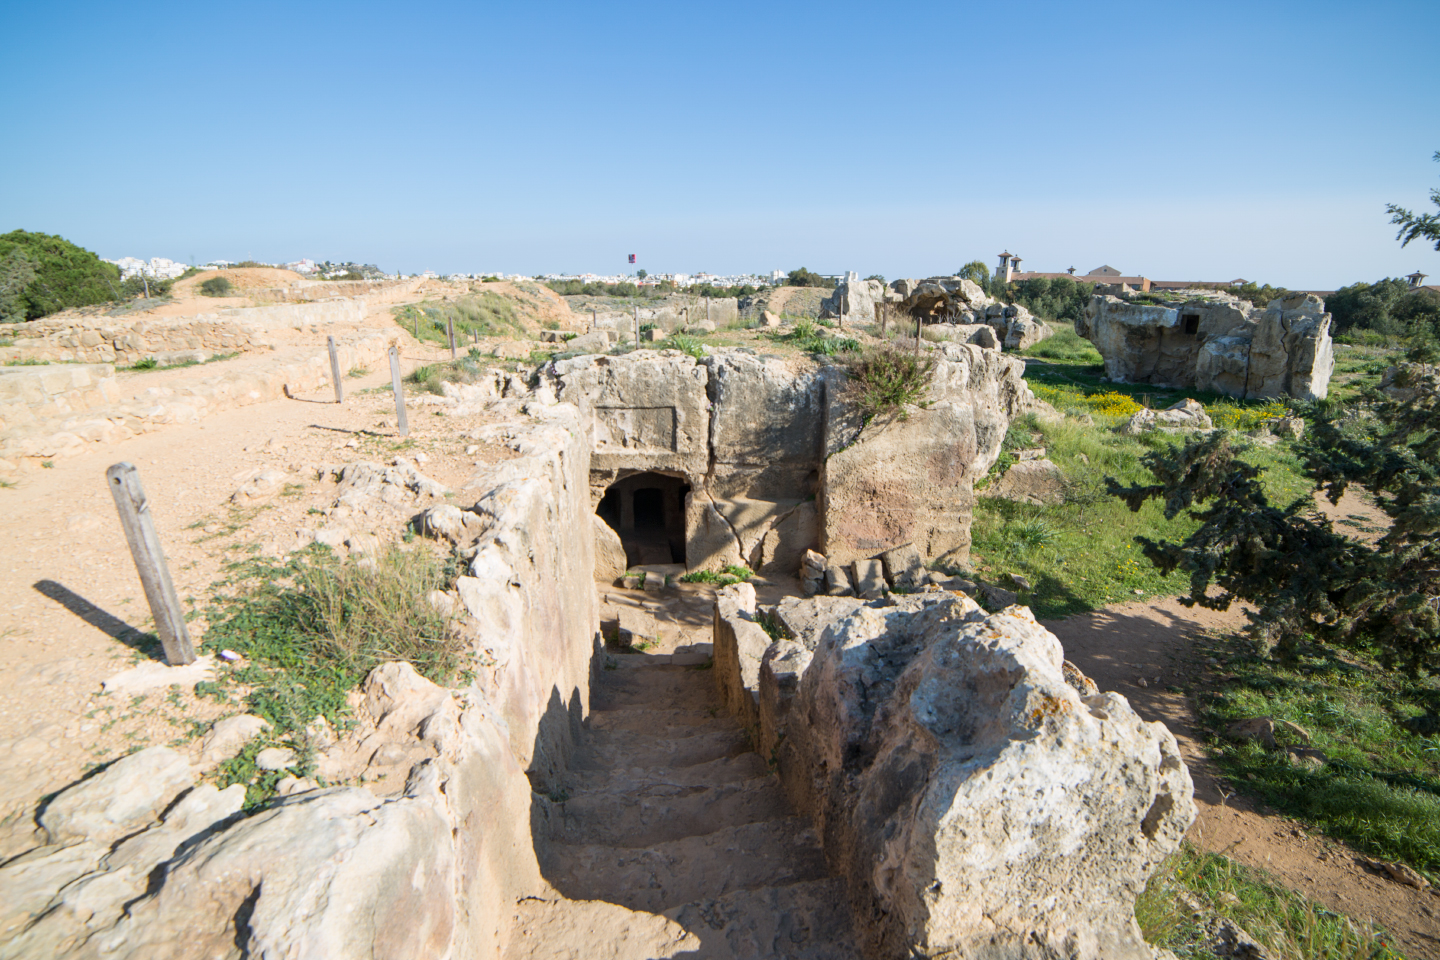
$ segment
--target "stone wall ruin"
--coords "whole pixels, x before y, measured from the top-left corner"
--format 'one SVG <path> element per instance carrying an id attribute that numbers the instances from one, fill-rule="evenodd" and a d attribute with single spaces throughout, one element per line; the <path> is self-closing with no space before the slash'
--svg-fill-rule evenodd
<path id="1" fill-rule="evenodd" d="M 1324 312 L 1324 301 L 1310 293 L 1271 301 L 1263 311 L 1244 301 L 1227 295 L 1208 292 L 1188 300 L 1164 305 L 1132 301 L 1109 295 L 1094 295 L 1083 318 L 1075 322 L 1076 333 L 1093 343 L 1104 359 L 1106 374 L 1112 381 L 1204 390 L 1242 399 L 1271 398 L 1286 395 L 1305 400 L 1324 399 L 1334 364 L 1330 314 Z"/>
<path id="2" fill-rule="evenodd" d="M 670 537 L 683 495 L 683 549 L 662 562 L 683 562 L 691 571 L 744 563 L 758 571 L 793 576 L 800 554 L 817 548 L 841 564 L 912 541 L 926 560 L 967 561 L 973 484 L 995 462 L 1009 421 L 1034 399 L 1022 381 L 1023 364 L 980 347 L 951 343 L 936 352 L 936 368 L 925 404 L 867 424 L 846 398 L 846 376 L 839 366 L 761 356 L 740 349 L 719 351 L 699 360 L 676 351 L 639 351 L 621 356 L 584 356 L 550 362 L 540 371 L 538 391 L 579 407 L 593 438 L 590 479 L 592 504 L 619 534 L 631 559 L 661 555 L 635 528 L 637 490 L 661 490 Z"/>

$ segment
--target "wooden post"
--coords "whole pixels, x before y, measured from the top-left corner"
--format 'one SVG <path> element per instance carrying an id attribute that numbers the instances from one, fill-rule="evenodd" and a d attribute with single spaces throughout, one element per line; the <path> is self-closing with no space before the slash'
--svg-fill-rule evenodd
<path id="1" fill-rule="evenodd" d="M 452 357 L 452 362 L 457 358 L 457 351 L 454 331 L 453 318 L 447 318 L 447 336 Z"/>
<path id="2" fill-rule="evenodd" d="M 417 311 L 414 315 L 414 335 L 417 342 L 419 338 L 419 312 Z"/>
<path id="3" fill-rule="evenodd" d="M 333 335 L 327 337 L 327 343 L 336 400 L 337 405 L 343 403 L 343 388 L 335 339 Z"/>
<path id="4" fill-rule="evenodd" d="M 916 339 L 915 354 L 917 358 L 920 354 L 921 332 L 922 319 L 921 315 L 917 314 L 916 318 L 917 324 L 916 333 L 915 337 Z"/>
<path id="5" fill-rule="evenodd" d="M 401 437 L 408 436 L 408 428 L 399 360 L 398 349 L 393 346 L 389 350 L 389 361 L 392 380 L 392 388 L 396 402 L 398 432 Z"/>
<path id="6" fill-rule="evenodd" d="M 592 311 L 591 323 L 588 332 L 594 332 L 597 324 L 597 313 L 596 309 L 592 307 Z"/>
<path id="7" fill-rule="evenodd" d="M 638 304 L 633 307 L 634 313 L 634 341 L 637 347 L 640 345 L 640 324 L 638 316 Z"/>
<path id="8" fill-rule="evenodd" d="M 135 466 L 127 461 L 110 466 L 106 475 L 134 561 L 146 595 L 167 662 L 171 667 L 194 663 L 196 656 L 180 604 L 168 570 L 148 500 L 141 485 Z"/>
<path id="9" fill-rule="evenodd" d="M 707 295 L 705 299 L 706 317 L 707 324 L 711 322 L 711 316 L 710 299 Z"/>

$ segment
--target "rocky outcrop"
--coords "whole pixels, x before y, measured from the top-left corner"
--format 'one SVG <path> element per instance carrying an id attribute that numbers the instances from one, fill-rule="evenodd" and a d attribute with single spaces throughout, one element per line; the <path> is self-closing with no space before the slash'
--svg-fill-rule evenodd
<path id="1" fill-rule="evenodd" d="M 879 280 L 865 280 L 847 278 L 838 284 L 831 296 L 821 300 L 821 318 L 843 318 L 845 323 L 871 323 L 877 319 L 876 306 L 885 301 L 885 288 Z"/>
<path id="2" fill-rule="evenodd" d="M 964 562 L 969 556 L 973 483 L 996 462 L 1007 426 L 1032 397 L 1024 384 L 1022 362 L 972 345 L 950 344 L 937 360 L 924 406 L 906 407 L 903 415 L 864 421 L 846 400 L 846 379 L 838 368 L 831 369 L 820 508 L 821 551 L 834 562 L 847 564 L 905 543 L 913 543 L 925 559 Z"/>
<path id="3" fill-rule="evenodd" d="M 517 456 L 480 469 L 465 486 L 481 494 L 457 525 L 472 558 L 458 585 L 474 655 L 462 689 L 438 687 L 404 663 L 382 664 L 351 699 L 356 725 L 337 740 L 317 729 L 315 766 L 332 783 L 364 775 L 369 786 L 316 789 L 314 782 L 292 776 L 282 781 L 281 798 L 242 815 L 245 788 L 195 785 L 199 770 L 167 747 L 142 751 L 60 794 L 40 816 L 47 844 L 1 866 L 0 957 L 169 958 L 248 955 L 305 958 L 498 957 L 504 953 L 518 899 L 546 893 L 530 831 L 533 791 L 554 791 L 568 765 L 586 707 L 598 619 L 588 484 L 590 445 L 577 409 L 563 404 L 533 407 L 533 415 L 506 425 L 506 442 Z M 426 481 L 407 464 L 345 471 L 348 492 L 372 501 L 401 486 L 413 493 Z M 252 719 L 216 732 L 203 751 L 214 762 L 264 729 Z"/>
<path id="4" fill-rule="evenodd" d="M 1113 296 L 1093 296 L 1084 317 L 1075 322 L 1076 333 L 1094 343 L 1104 359 L 1108 378 L 1114 381 L 1206 390 L 1245 399 L 1291 396 L 1301 399 L 1325 398 L 1334 362 L 1329 317 L 1320 298 L 1306 294 L 1271 301 L 1263 312 L 1236 298 L 1218 295 L 1167 305 L 1133 302 Z"/>
<path id="5" fill-rule="evenodd" d="M 925 280 L 898 280 L 891 284 L 889 299 L 901 310 L 931 325 L 922 334 L 926 340 L 968 343 L 992 349 L 1024 350 L 1050 336 L 1053 331 L 1047 324 L 1032 315 L 1023 305 L 1001 303 L 988 296 L 972 281 L 951 276 L 930 278 Z M 993 337 L 977 331 L 980 326 L 989 327 Z"/>
<path id="6" fill-rule="evenodd" d="M 1111 960 L 1154 957 L 1134 921 L 1134 899 L 1161 860 L 1176 849 L 1195 815 L 1190 777 L 1172 735 L 1161 724 L 1141 722 L 1124 698 L 1067 675 L 1060 643 L 1019 606 L 988 615 L 965 597 L 944 593 L 899 598 L 891 607 L 830 600 L 787 601 L 794 639 L 775 642 L 763 654 L 756 683 L 762 743 L 771 744 L 791 801 L 814 817 L 829 859 L 845 874 L 857 923 L 873 956 L 1057 956 Z"/>

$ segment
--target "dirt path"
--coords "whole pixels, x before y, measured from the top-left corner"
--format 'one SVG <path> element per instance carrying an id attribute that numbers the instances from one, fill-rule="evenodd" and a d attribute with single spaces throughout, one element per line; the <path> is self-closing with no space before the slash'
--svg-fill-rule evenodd
<path id="1" fill-rule="evenodd" d="M 1129 603 L 1043 625 L 1059 636 L 1068 657 L 1102 688 L 1125 695 L 1142 718 L 1164 722 L 1176 736 L 1194 779 L 1199 816 L 1188 837 L 1198 846 L 1268 872 L 1282 884 L 1350 917 L 1370 919 L 1387 929 L 1410 960 L 1440 957 L 1440 897 L 1383 879 L 1362 865 L 1359 854 L 1343 844 L 1310 832 L 1301 825 L 1240 796 L 1209 759 L 1190 698 L 1169 688 L 1194 683 L 1206 669 L 1195 640 L 1207 631 L 1230 632 L 1245 626 L 1244 616 L 1236 606 L 1226 613 L 1185 607 L 1174 599 Z M 1337 514 L 1375 518 L 1374 509 L 1357 500 L 1342 500 Z"/>
<path id="2" fill-rule="evenodd" d="M 12 488 L 0 490 L 0 542 L 6 545 L 0 569 L 0 691 L 0 860 L 27 845 L 30 813 L 39 797 L 77 779 L 92 765 L 112 760 L 134 748 L 194 736 L 194 722 L 213 720 L 219 707 L 185 692 L 136 700 L 101 693 L 101 681 L 146 658 L 135 650 L 136 634 L 149 629 L 150 615 L 104 479 L 105 469 L 120 460 L 135 463 L 150 500 L 179 597 L 194 609 L 202 609 L 229 562 L 256 553 L 278 556 L 295 545 L 299 531 L 319 525 L 330 487 L 306 470 L 316 464 L 391 459 L 398 453 L 428 455 L 423 472 L 456 490 L 474 469 L 463 420 L 435 417 L 414 397 L 409 406 L 410 442 L 396 437 L 391 394 L 361 392 L 388 384 L 388 371 L 380 370 L 346 382 L 346 404 L 336 405 L 329 387 L 312 394 L 222 411 L 197 423 L 169 426 L 115 445 L 103 445 L 25 476 Z M 249 472 L 275 466 L 294 475 L 283 494 L 255 507 L 233 508 L 228 499 Z M 433 351 L 411 344 L 404 350 L 406 370 L 432 358 Z"/>
<path id="3" fill-rule="evenodd" d="M 792 815 L 778 781 L 719 700 L 712 671 L 692 669 L 707 656 L 696 652 L 691 663 L 655 663 L 648 655 L 611 655 L 594 688 L 586 740 L 571 767 L 563 793 L 535 800 L 536 844 L 544 876 L 565 899 L 528 899 L 518 905 L 520 925 L 509 958 L 611 957 L 786 958 L 793 960 L 859 960 L 851 935 L 843 881 L 829 877 L 820 844 L 808 820 Z M 597 944 L 595 929 L 613 924 L 623 935 Z M 595 901 L 607 901 L 641 914 L 625 914 Z"/>

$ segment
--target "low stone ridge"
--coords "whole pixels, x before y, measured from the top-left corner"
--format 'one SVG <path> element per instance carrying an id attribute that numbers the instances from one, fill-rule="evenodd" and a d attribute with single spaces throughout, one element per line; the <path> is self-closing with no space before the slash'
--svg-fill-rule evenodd
<path id="1" fill-rule="evenodd" d="M 814 817 L 829 858 L 846 875 L 857 926 L 873 956 L 1059 956 L 1097 959 L 1154 958 L 1134 920 L 1134 899 L 1161 860 L 1177 848 L 1195 815 L 1190 778 L 1173 737 L 1162 724 L 1141 722 L 1124 698 L 1114 693 L 1081 694 L 1090 682 L 1065 663 L 1060 643 L 1019 606 L 988 615 L 969 599 L 949 594 L 923 594 L 882 604 L 826 609 L 813 600 L 788 601 L 779 608 L 782 619 L 819 640 L 812 649 L 799 639 L 774 642 L 761 657 L 758 694 L 762 744 L 771 745 L 792 803 Z"/>
<path id="2" fill-rule="evenodd" d="M 1084 316 L 1075 322 L 1076 333 L 1094 343 L 1104 359 L 1107 376 L 1115 382 L 1152 384 L 1175 388 L 1192 388 L 1244 399 L 1267 398 L 1287 395 L 1306 400 L 1324 399 L 1334 364 L 1330 314 L 1324 312 L 1324 301 L 1310 293 L 1271 301 L 1263 311 L 1242 300 L 1219 293 L 1170 306 L 1136 302 L 1109 295 L 1093 296 Z"/>
<path id="3" fill-rule="evenodd" d="M 1188 397 L 1169 407 L 1159 411 L 1144 407 L 1135 413 L 1123 424 L 1118 427 L 1116 431 L 1126 435 L 1135 436 L 1157 429 L 1166 430 L 1209 430 L 1213 428 L 1213 422 L 1199 402 Z"/>
<path id="4" fill-rule="evenodd" d="M 1065 493 L 1065 479 L 1059 467 L 1048 459 L 1032 459 L 1014 463 L 985 489 L 981 495 L 1037 505 L 1056 504 L 1063 502 Z"/>

